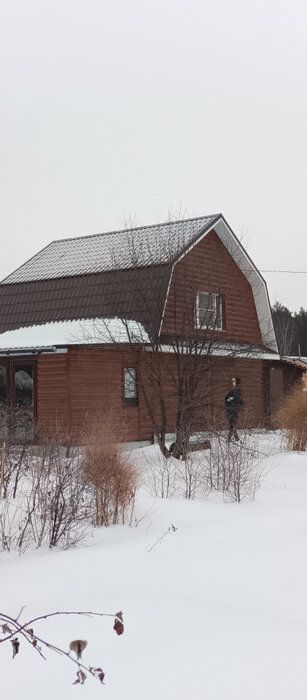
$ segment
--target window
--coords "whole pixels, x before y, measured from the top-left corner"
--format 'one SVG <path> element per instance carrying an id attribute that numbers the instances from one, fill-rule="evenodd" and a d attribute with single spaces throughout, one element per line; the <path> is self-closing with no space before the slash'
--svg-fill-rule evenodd
<path id="1" fill-rule="evenodd" d="M 125 404 L 128 405 L 134 405 L 134 406 L 138 404 L 137 385 L 137 374 L 135 368 L 125 368 L 124 373 L 124 390 Z"/>
<path id="2" fill-rule="evenodd" d="M 222 330 L 223 328 L 223 300 L 221 295 L 219 294 L 208 292 L 198 292 L 196 298 L 196 324 L 197 328 L 207 329 Z"/>
<path id="3" fill-rule="evenodd" d="M 6 440 L 10 436 L 16 441 L 32 440 L 35 435 L 34 394 L 34 387 L 35 365 L 33 360 L 29 358 L 19 359 L 14 358 L 1 359 L 0 366 L 0 442 Z"/>
<path id="4" fill-rule="evenodd" d="M 15 380 L 15 404 L 18 406 L 33 407 L 33 365 L 16 365 L 14 374 Z"/>

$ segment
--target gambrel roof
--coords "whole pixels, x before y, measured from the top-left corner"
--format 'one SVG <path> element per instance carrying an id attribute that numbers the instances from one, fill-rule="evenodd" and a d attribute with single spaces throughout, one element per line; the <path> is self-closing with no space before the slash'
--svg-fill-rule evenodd
<path id="1" fill-rule="evenodd" d="M 3 280 L 0 286 L 0 332 L 13 329 L 52 322 L 103 317 L 111 318 L 118 317 L 135 320 L 143 324 L 150 335 L 158 334 L 175 264 L 212 230 L 216 233 L 251 285 L 264 346 L 277 350 L 266 283 L 222 215 L 213 215 L 69 239 L 55 241 L 51 243 Z"/>
<path id="2" fill-rule="evenodd" d="M 175 260 L 198 236 L 202 232 L 213 225 L 218 220 L 220 215 L 212 215 L 197 218 L 116 231 L 80 237 L 57 240 L 52 242 L 6 278 L 2 282 L 8 284 L 83 275 L 135 267 L 146 267 L 154 265 L 162 265 Z"/>

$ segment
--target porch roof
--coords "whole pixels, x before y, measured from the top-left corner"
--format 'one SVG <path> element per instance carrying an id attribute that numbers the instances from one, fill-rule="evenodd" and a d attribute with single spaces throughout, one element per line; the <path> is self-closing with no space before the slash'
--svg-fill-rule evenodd
<path id="1" fill-rule="evenodd" d="M 96 318 L 59 322 L 54 322 L 11 330 L 0 334 L 0 352 L 10 352 L 26 350 L 32 351 L 55 351 L 57 346 L 109 343 L 148 342 L 148 336 L 142 325 L 133 321 L 123 321 L 119 319 L 106 319 Z"/>

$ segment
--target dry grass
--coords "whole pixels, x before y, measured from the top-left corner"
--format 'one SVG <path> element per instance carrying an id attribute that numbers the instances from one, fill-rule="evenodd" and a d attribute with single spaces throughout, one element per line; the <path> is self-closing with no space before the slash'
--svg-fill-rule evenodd
<path id="1" fill-rule="evenodd" d="M 96 524 L 108 526 L 113 523 L 124 522 L 128 507 L 133 508 L 137 479 L 136 468 L 122 451 L 120 445 L 125 439 L 125 433 L 121 417 L 110 411 L 106 413 L 97 413 L 95 417 L 91 417 L 91 421 L 83 435 L 83 443 L 85 447 L 85 474 L 89 481 L 94 485 L 96 494 Z"/>
<path id="2" fill-rule="evenodd" d="M 307 392 L 303 392 L 301 385 L 297 385 L 285 399 L 281 408 L 276 416 L 276 426 L 286 431 L 288 449 L 296 451 L 305 451 L 307 448 Z"/>

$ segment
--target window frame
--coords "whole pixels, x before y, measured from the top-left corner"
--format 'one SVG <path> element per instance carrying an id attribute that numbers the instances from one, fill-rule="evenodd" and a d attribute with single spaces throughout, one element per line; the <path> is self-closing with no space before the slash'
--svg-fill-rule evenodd
<path id="1" fill-rule="evenodd" d="M 124 370 L 124 405 L 128 407 L 131 406 L 138 406 L 138 376 L 136 367 L 126 367 L 125 365 Z M 133 396 L 127 396 L 127 391 L 128 387 L 127 385 L 126 378 L 130 373 L 130 377 L 132 380 L 132 371 L 134 374 L 133 382 L 135 391 Z"/>
<path id="2" fill-rule="evenodd" d="M 224 330 L 224 298 L 223 294 L 215 292 L 210 292 L 204 290 L 196 292 L 196 307 L 195 309 L 196 313 L 195 325 L 197 329 L 202 330 L 211 330 L 220 332 Z M 214 314 L 214 319 L 213 323 L 207 323 L 200 321 L 200 311 L 209 312 Z M 200 295 L 207 295 L 209 303 L 211 297 L 214 301 L 214 305 L 205 307 L 200 304 Z"/>

